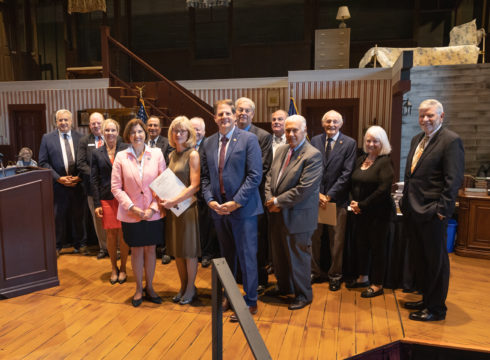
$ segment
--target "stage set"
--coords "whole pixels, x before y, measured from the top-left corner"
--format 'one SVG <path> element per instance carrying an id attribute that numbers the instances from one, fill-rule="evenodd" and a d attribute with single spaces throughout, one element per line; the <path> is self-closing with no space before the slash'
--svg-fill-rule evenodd
<path id="1" fill-rule="evenodd" d="M 128 268 L 129 282 L 113 285 L 109 284 L 110 270 L 109 260 L 71 254 L 68 248 L 58 261 L 59 286 L 0 301 L 0 359 L 212 359 L 211 312 L 211 268 L 199 268 L 197 282 L 199 299 L 191 305 L 183 306 L 172 303 L 171 298 L 179 289 L 179 280 L 174 262 L 168 265 L 157 264 L 154 287 L 164 300 L 162 306 L 146 302 L 136 309 L 130 303 L 134 290 L 132 271 Z M 259 297 L 258 312 L 254 319 L 273 359 L 343 359 L 400 340 L 409 342 L 483 351 L 480 358 L 490 358 L 490 341 L 488 327 L 490 320 L 490 288 L 488 284 L 490 269 L 488 260 L 464 257 L 450 254 L 451 274 L 447 317 L 444 321 L 428 323 L 415 322 L 408 319 L 409 311 L 402 307 L 403 302 L 417 300 L 417 295 L 404 293 L 400 290 L 386 290 L 384 296 L 368 299 L 360 298 L 361 289 L 348 290 L 343 283 L 341 291 L 329 292 L 327 283 L 313 285 L 314 299 L 312 305 L 298 311 L 288 311 L 286 303 L 266 296 Z M 248 359 L 253 357 L 239 324 L 229 322 L 230 310 L 223 315 L 223 359 Z"/>

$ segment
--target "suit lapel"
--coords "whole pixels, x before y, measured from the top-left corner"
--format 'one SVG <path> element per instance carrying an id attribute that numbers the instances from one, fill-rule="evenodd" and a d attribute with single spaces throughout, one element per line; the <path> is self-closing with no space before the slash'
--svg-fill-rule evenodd
<path id="1" fill-rule="evenodd" d="M 331 162 L 334 157 L 341 151 L 341 147 L 343 146 L 343 142 L 342 135 L 340 132 L 336 142 L 335 143 L 334 147 L 331 149 L 330 154 L 328 160 L 326 160 L 325 167 L 327 167 Z M 325 160 L 325 155 L 324 158 Z"/>
<path id="2" fill-rule="evenodd" d="M 412 173 L 415 173 L 416 171 L 420 166 L 426 156 L 431 152 L 437 141 L 438 136 L 443 129 L 441 127 L 429 142 L 426 146 L 423 152 L 415 166 L 415 167 Z M 421 142 L 425 135 L 425 133 L 422 133 L 417 140 L 417 141 L 414 147 L 413 152 L 411 150 L 410 159 L 410 165 L 409 169 L 411 168 L 412 164 L 413 157 L 415 153 L 417 147 L 420 142 Z"/>
<path id="3" fill-rule="evenodd" d="M 300 149 L 294 152 L 291 158 L 290 162 L 284 171 L 281 177 L 278 182 L 278 188 L 285 180 L 291 172 L 301 160 L 305 151 L 305 147 L 307 146 L 306 140 Z M 284 162 L 283 160 L 282 165 Z"/>
<path id="4" fill-rule="evenodd" d="M 228 148 L 226 153 L 225 162 L 223 168 L 226 167 L 227 162 L 235 148 L 238 141 L 239 135 L 238 129 L 236 128 L 235 128 L 229 141 L 229 143 Z"/>
<path id="5" fill-rule="evenodd" d="M 142 187 L 142 180 L 140 177 L 139 172 L 139 168 L 137 162 L 137 160 L 132 152 L 129 149 L 131 148 L 128 148 L 126 156 L 127 156 L 127 160 L 132 163 L 132 166 L 130 166 L 131 172 L 133 177 L 140 188 Z"/>
<path id="6" fill-rule="evenodd" d="M 282 146 L 276 151 L 278 151 L 277 155 L 276 155 L 278 159 L 282 159 L 279 161 L 275 162 L 275 165 L 273 170 L 271 174 L 271 188 L 274 192 L 277 188 L 277 180 L 282 167 L 285 161 L 285 159 L 289 150 L 289 146 L 287 147 L 282 147 Z"/>
<path id="7" fill-rule="evenodd" d="M 112 164 L 108 155 L 107 148 L 108 147 L 104 146 L 102 151 L 103 157 L 105 161 L 109 167 L 112 167 Z M 116 153 L 117 151 L 117 146 L 116 148 Z"/>

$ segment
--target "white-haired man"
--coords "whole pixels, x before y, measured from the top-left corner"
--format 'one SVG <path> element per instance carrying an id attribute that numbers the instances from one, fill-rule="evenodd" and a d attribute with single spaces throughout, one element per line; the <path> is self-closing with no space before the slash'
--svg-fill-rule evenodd
<path id="1" fill-rule="evenodd" d="M 294 299 L 289 306 L 290 311 L 300 309 L 311 303 L 313 297 L 310 278 L 311 270 L 311 237 L 317 226 L 319 189 L 322 176 L 322 154 L 306 140 L 306 119 L 299 115 L 294 115 L 287 118 L 285 122 L 285 131 L 288 144 L 283 145 L 278 148 L 265 184 L 266 205 L 270 213 L 271 243 L 274 269 L 277 280 L 275 295 L 285 295 L 294 294 Z"/>

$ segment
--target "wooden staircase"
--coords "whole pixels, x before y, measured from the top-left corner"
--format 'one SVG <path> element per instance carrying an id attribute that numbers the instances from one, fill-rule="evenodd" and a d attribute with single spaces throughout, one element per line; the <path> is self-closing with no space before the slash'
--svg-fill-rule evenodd
<path id="1" fill-rule="evenodd" d="M 137 108 L 139 95 L 138 87 L 144 86 L 143 97 L 148 114 L 160 117 L 163 127 L 168 127 L 173 118 L 183 114 L 189 118 L 198 116 L 203 118 L 209 131 L 215 128 L 213 108 L 195 95 L 174 81 L 169 80 L 150 65 L 133 53 L 119 42 L 110 36 L 110 27 L 102 26 L 101 33 L 103 76 L 110 79 L 109 95 L 128 108 Z"/>

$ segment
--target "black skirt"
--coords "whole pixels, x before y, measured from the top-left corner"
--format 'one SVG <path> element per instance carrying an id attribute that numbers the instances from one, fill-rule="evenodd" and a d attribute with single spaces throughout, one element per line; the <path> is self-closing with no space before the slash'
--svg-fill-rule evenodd
<path id="1" fill-rule="evenodd" d="M 122 230 L 125 242 L 131 247 L 136 247 L 156 245 L 162 241 L 163 235 L 163 223 L 162 219 L 158 219 L 160 220 L 148 221 L 143 220 L 136 223 L 121 222 L 122 226 Z"/>

